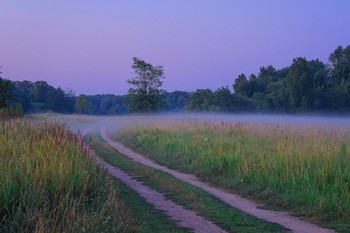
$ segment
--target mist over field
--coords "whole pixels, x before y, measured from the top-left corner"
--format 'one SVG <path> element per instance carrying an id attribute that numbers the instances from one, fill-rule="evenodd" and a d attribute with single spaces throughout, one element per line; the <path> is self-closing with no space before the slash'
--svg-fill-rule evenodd
<path id="1" fill-rule="evenodd" d="M 276 114 L 229 114 L 207 113 L 191 113 L 173 114 L 169 114 L 165 113 L 167 114 L 150 116 L 150 118 L 154 118 L 179 119 L 204 120 L 211 120 L 239 122 L 248 122 L 265 123 L 288 124 L 341 124 L 350 125 L 350 116 L 343 116 L 309 115 L 298 115 Z"/>
<path id="2" fill-rule="evenodd" d="M 73 115 L 59 115 L 58 119 L 62 119 L 70 126 L 73 131 L 82 131 L 87 128 L 92 129 L 98 129 L 102 127 L 105 127 L 107 131 L 115 131 L 121 128 L 129 126 L 144 125 L 152 124 L 169 123 L 180 121 L 185 121 L 228 122 L 235 123 L 239 122 L 244 123 L 248 123 L 253 126 L 263 125 L 268 126 L 275 125 L 279 125 L 300 127 L 307 126 L 326 127 L 330 129 L 341 129 L 345 130 L 350 129 L 350 116 L 334 116 L 294 115 L 268 114 L 229 114 L 207 113 L 165 113 L 161 114 L 136 115 L 120 116 L 95 116 Z"/>
<path id="3" fill-rule="evenodd" d="M 269 114 L 229 114 L 207 113 L 163 113 L 165 114 L 144 115 L 134 116 L 130 116 L 131 119 L 142 119 L 146 121 L 167 120 L 188 120 L 211 121 L 217 121 L 240 122 L 264 123 L 283 124 L 306 124 L 323 125 L 327 124 L 338 125 L 345 125 L 350 126 L 350 116 L 326 116 L 304 115 L 291 115 Z"/>

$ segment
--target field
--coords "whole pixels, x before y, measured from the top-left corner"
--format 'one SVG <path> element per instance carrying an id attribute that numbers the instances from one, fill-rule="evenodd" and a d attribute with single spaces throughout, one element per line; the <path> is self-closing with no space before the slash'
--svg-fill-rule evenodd
<path id="1" fill-rule="evenodd" d="M 184 232 L 168 220 L 165 215 L 156 211 L 126 186 L 112 179 L 94 164 L 90 156 L 92 151 L 83 146 L 83 137 L 72 134 L 67 126 L 61 123 L 49 123 L 33 119 L 1 120 L 0 123 L 0 232 L 136 232 L 152 232 L 153 230 L 168 229 L 168 232 Z M 145 212 L 150 215 L 139 214 Z"/>
<path id="2" fill-rule="evenodd" d="M 152 124 L 136 123 L 121 130 L 113 137 L 134 149 L 145 153 L 154 160 L 172 168 L 195 174 L 202 179 L 223 187 L 269 204 L 273 208 L 292 210 L 297 214 L 307 218 L 336 228 L 340 231 L 350 231 L 350 129 L 340 124 L 299 124 L 246 122 L 238 121 L 234 122 L 209 120 L 178 120 L 166 121 L 162 120 Z"/>
<path id="3" fill-rule="evenodd" d="M 179 204 L 186 209 L 194 211 L 228 232 L 252 233 L 259 232 L 273 233 L 282 232 L 290 232 L 282 226 L 262 220 L 231 207 L 204 190 L 182 181 L 169 174 L 149 167 L 133 161 L 116 151 L 99 137 L 93 136 L 91 143 L 94 149 L 105 161 L 126 171 L 142 183 L 163 194 L 167 199 Z M 169 232 L 168 230 L 162 229 L 162 232 Z M 152 232 L 159 232 L 155 230 Z"/>
<path id="4" fill-rule="evenodd" d="M 198 213 L 229 232 L 282 232 L 287 231 L 283 227 L 256 219 L 228 206 L 204 191 L 182 182 L 167 174 L 138 164 L 118 153 L 103 141 L 98 134 L 99 129 L 107 127 L 110 137 L 146 155 L 153 160 L 174 169 L 194 174 L 202 180 L 261 203 L 264 208 L 290 211 L 301 218 L 341 232 L 350 232 L 350 224 L 350 128 L 347 121 L 332 122 L 327 119 L 317 123 L 312 117 L 307 121 L 299 121 L 295 118 L 291 121 L 271 120 L 255 120 L 251 118 L 226 118 L 222 115 L 219 119 L 209 116 L 153 116 L 93 117 L 73 115 L 44 114 L 18 120 L 2 120 L 0 128 L 0 232 L 7 232 L 145 232 L 187 232 L 187 230 L 179 227 L 165 215 L 146 202 L 132 190 L 97 167 L 91 158 L 91 151 L 83 146 L 83 137 L 74 135 L 70 130 L 77 132 L 90 129 L 90 144 L 101 157 L 111 164 L 120 168 L 158 192 L 163 193 L 166 198 Z"/>

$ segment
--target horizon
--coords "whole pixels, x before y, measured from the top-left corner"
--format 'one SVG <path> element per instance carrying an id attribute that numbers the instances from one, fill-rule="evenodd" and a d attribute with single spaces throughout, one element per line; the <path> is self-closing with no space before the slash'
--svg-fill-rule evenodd
<path id="1" fill-rule="evenodd" d="M 311 2 L 297 1 L 286 3 L 271 1 L 262 2 L 258 1 L 240 2 L 224 1 L 215 4 L 210 1 L 192 2 L 184 1 L 170 2 L 154 1 L 147 3 L 140 1 L 106 1 L 102 2 L 84 1 L 71 2 L 67 0 L 54 3 L 45 1 L 25 2 L 4 0 L 0 9 L 1 34 L 0 38 L 0 64 L 3 77 L 15 81 L 29 80 L 33 82 L 42 80 L 55 87 L 70 88 L 78 95 L 112 94 L 119 95 L 127 94 L 128 87 L 126 80 L 131 77 L 132 57 L 138 57 L 154 65 L 163 65 L 165 74 L 163 89 L 169 92 L 177 90 L 192 92 L 198 89 L 209 89 L 213 90 L 227 85 L 232 91 L 232 85 L 239 74 L 244 73 L 248 76 L 252 73 L 257 74 L 260 67 L 271 65 L 277 69 L 289 66 L 295 57 L 305 57 L 309 60 L 318 59 L 327 64 L 329 54 L 335 50 L 339 45 L 345 47 L 350 44 L 350 34 L 348 12 L 350 2 L 343 0 L 334 2 L 326 1 Z"/>

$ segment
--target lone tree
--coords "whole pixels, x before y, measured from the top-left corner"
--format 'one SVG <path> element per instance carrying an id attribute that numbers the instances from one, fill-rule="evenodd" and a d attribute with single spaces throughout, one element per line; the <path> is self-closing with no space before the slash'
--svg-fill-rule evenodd
<path id="1" fill-rule="evenodd" d="M 133 72 L 133 77 L 127 80 L 127 83 L 131 84 L 133 87 L 129 89 L 128 94 L 127 100 L 126 102 L 129 108 L 129 112 L 152 112 L 161 110 L 165 107 L 165 103 L 162 97 L 163 92 L 160 88 L 164 82 L 161 80 L 165 78 L 164 71 L 162 66 L 154 66 L 140 59 L 134 57 L 132 66 Z"/>

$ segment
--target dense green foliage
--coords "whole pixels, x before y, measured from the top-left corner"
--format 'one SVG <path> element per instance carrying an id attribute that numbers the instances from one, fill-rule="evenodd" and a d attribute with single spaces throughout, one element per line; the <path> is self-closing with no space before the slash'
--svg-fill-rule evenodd
<path id="1" fill-rule="evenodd" d="M 191 94 L 187 106 L 187 110 L 200 111 L 210 111 L 233 112 L 245 111 L 274 112 L 316 112 L 320 111 L 333 112 L 350 112 L 350 45 L 345 48 L 339 46 L 329 57 L 330 64 L 325 64 L 318 60 L 307 60 L 301 57 L 295 58 L 290 66 L 277 70 L 273 66 L 261 67 L 258 75 L 252 74 L 247 78 L 245 74 L 239 75 L 235 80 L 233 86 L 234 94 L 227 87 L 220 88 L 213 92 L 208 89 L 204 90 L 200 89 Z"/>
<path id="2" fill-rule="evenodd" d="M 163 96 L 164 102 L 165 100 L 166 111 L 176 112 L 177 111 L 182 111 L 184 110 L 189 98 L 189 93 L 184 91 L 180 91 L 168 92 L 164 91 Z"/>
<path id="3" fill-rule="evenodd" d="M 187 105 L 185 106 L 186 110 L 193 111 L 199 111 L 220 112 L 230 112 L 255 111 L 255 107 L 252 101 L 248 98 L 244 96 L 237 94 L 232 94 L 228 87 L 223 87 L 218 89 L 214 92 L 209 89 L 199 89 L 189 95 L 189 99 Z"/>
<path id="4" fill-rule="evenodd" d="M 132 68 L 134 72 L 134 76 L 126 81 L 126 82 L 134 87 L 129 89 L 128 94 L 126 101 L 128 105 L 129 112 L 153 112 L 161 110 L 165 108 L 165 103 L 162 97 L 163 92 L 160 88 L 163 83 L 162 79 L 164 79 L 164 71 L 162 66 L 155 66 L 142 60 L 137 58 L 133 58 Z"/>
<path id="5" fill-rule="evenodd" d="M 123 114 L 127 113 L 128 109 L 126 105 L 124 99 L 126 98 L 123 96 L 118 96 L 112 95 L 108 94 L 110 95 L 98 95 L 90 96 L 91 109 L 91 113 L 95 115 L 112 115 Z"/>
<path id="6" fill-rule="evenodd" d="M 10 103 L 8 102 L 12 99 L 10 87 L 11 86 L 11 82 L 10 80 L 2 79 L 0 76 L 0 108 L 4 108 L 8 107 Z"/>
<path id="7" fill-rule="evenodd" d="M 19 104 L 16 100 L 16 95 L 15 95 L 11 81 L 6 79 L 2 79 L 0 76 L 0 119 L 16 117 L 25 115 L 21 104 Z"/>
<path id="8" fill-rule="evenodd" d="M 76 97 L 73 91 L 70 90 L 64 91 L 60 88 L 55 88 L 43 81 L 38 81 L 33 83 L 29 81 L 17 81 L 13 82 L 9 80 L 3 79 L 0 76 L 0 99 L 1 109 L 0 113 L 13 113 L 19 109 L 20 105 L 24 112 L 31 113 L 45 112 L 49 111 L 61 113 L 74 113 L 98 115 L 108 115 L 125 114 L 128 110 L 125 104 L 125 96 L 105 95 L 81 95 Z M 1 108 L 8 108 L 6 110 Z"/>
<path id="9" fill-rule="evenodd" d="M 75 99 L 74 94 L 71 90 L 64 91 L 60 88 L 55 88 L 50 85 L 44 81 L 38 81 L 33 83 L 29 81 L 16 81 L 11 83 L 12 92 L 15 96 L 15 101 L 23 106 L 24 111 L 29 112 L 38 112 L 51 111 L 65 113 L 70 113 L 74 112 Z"/>
<path id="10" fill-rule="evenodd" d="M 350 169 L 348 165 L 350 160 L 350 141 L 348 129 L 320 126 L 293 126 L 254 124 L 256 125 L 237 123 L 219 122 L 180 121 L 167 125 L 142 126 L 140 125 L 124 129 L 118 139 L 137 150 L 145 153 L 159 163 L 177 169 L 196 174 L 204 180 L 208 180 L 218 185 L 262 199 L 273 205 L 294 210 L 299 214 L 308 216 L 335 227 L 340 231 L 350 232 Z"/>

